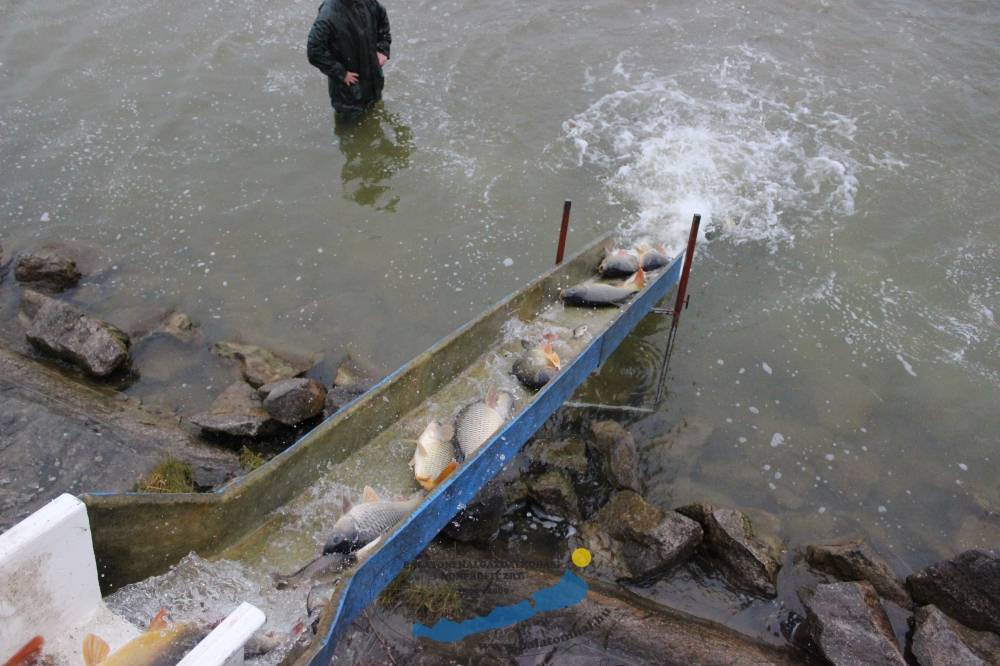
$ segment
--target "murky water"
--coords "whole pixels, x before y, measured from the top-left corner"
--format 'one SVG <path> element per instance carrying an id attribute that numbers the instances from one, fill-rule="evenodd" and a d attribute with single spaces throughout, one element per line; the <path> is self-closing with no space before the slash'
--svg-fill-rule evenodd
<path id="1" fill-rule="evenodd" d="M 349 351 L 393 369 L 551 264 L 562 199 L 574 199 L 572 248 L 611 228 L 681 246 L 691 214 L 700 211 L 713 240 L 703 243 L 671 376 L 671 396 L 661 413 L 636 425 L 651 473 L 651 496 L 666 506 L 703 498 L 762 508 L 777 514 L 791 543 L 860 531 L 890 552 L 901 573 L 966 546 L 1000 544 L 1000 524 L 983 509 L 998 506 L 1000 247 L 1000 7 L 981 1 L 693 3 L 618 2 L 510 4 L 451 0 L 387 3 L 395 37 L 384 106 L 358 127 L 335 130 L 322 77 L 305 62 L 304 42 L 317 2 L 4 2 L 0 7 L 0 237 L 8 254 L 56 237 L 88 250 L 91 274 L 71 298 L 124 326 L 171 307 L 193 315 L 209 340 L 242 337 L 326 355 L 328 365 Z M 210 362 L 162 362 L 153 350 L 139 355 L 144 378 L 129 391 L 188 414 L 216 393 L 229 371 Z M 635 402 L 649 389 L 667 323 L 650 321 L 588 390 L 591 398 Z M 656 438 L 684 420 L 699 432 L 691 446 L 665 449 Z"/>

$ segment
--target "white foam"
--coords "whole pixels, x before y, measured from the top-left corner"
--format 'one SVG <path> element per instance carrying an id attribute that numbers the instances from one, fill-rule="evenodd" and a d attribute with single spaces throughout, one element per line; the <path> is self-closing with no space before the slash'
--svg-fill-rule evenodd
<path id="1" fill-rule="evenodd" d="M 623 88 L 605 95 L 562 125 L 565 137 L 575 153 L 578 167 L 589 164 L 603 168 L 611 199 L 625 202 L 635 212 L 621 230 L 629 238 L 652 237 L 676 253 L 682 249 L 693 212 L 702 214 L 703 229 L 714 229 L 737 241 L 764 241 L 775 247 L 794 238 L 795 228 L 785 222 L 785 214 L 793 211 L 796 221 L 854 212 L 858 165 L 840 145 L 852 140 L 856 129 L 853 119 L 829 109 L 789 106 L 776 94 L 754 86 L 749 65 L 758 57 L 748 50 L 741 57 L 726 58 L 698 91 L 667 78 L 629 76 L 621 64 L 611 82 Z"/>

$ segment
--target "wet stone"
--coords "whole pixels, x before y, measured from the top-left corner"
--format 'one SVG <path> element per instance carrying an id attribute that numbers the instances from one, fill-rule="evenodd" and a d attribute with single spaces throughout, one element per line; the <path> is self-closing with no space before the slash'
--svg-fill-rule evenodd
<path id="1" fill-rule="evenodd" d="M 642 493 L 642 480 L 638 450 L 633 436 L 620 424 L 614 421 L 599 421 L 591 423 L 591 430 L 595 451 L 600 458 L 608 481 L 614 488 L 629 489 Z"/>
<path id="2" fill-rule="evenodd" d="M 35 284 L 42 287 L 56 291 L 61 291 L 69 288 L 78 283 L 82 275 L 78 268 L 75 260 L 71 257 L 66 249 L 56 244 L 50 244 L 32 252 L 23 253 L 18 257 L 15 267 L 15 277 L 19 282 Z"/>
<path id="3" fill-rule="evenodd" d="M 882 597 L 905 607 L 910 603 L 909 596 L 888 565 L 866 542 L 858 538 L 828 544 L 807 546 L 806 559 L 813 568 L 831 575 L 843 581 L 868 581 Z"/>
<path id="4" fill-rule="evenodd" d="M 92 376 L 99 378 L 107 377 L 127 368 L 130 363 L 129 351 L 130 341 L 127 335 L 112 324 L 90 316 L 71 305 L 27 289 L 23 296 L 22 310 L 28 313 L 31 318 L 26 337 L 29 343 L 38 350 L 57 357 L 79 367 Z"/>
<path id="5" fill-rule="evenodd" d="M 873 587 L 868 582 L 844 582 L 818 585 L 813 592 L 802 590 L 799 595 L 808 615 L 806 621 L 801 629 L 827 661 L 834 666 L 854 666 L 861 664 L 876 666 L 902 666 L 906 663 L 895 641 L 892 627 Z"/>
<path id="6" fill-rule="evenodd" d="M 920 666 L 987 666 L 993 664 L 1000 664 L 1000 636 L 991 632 L 981 632 L 970 629 L 951 619 L 933 605 L 918 608 L 915 618 L 916 628 L 913 636 L 912 651 Z"/>
<path id="7" fill-rule="evenodd" d="M 206 432 L 237 437 L 257 437 L 267 434 L 272 430 L 273 422 L 263 407 L 261 399 L 257 391 L 246 382 L 238 381 L 226 388 L 216 399 L 208 410 L 192 417 L 189 421 Z"/>
<path id="8" fill-rule="evenodd" d="M 322 413 L 327 390 L 315 379 L 295 378 L 267 384 L 260 388 L 259 392 L 263 399 L 263 407 L 272 418 L 286 425 L 294 425 Z"/>
<path id="9" fill-rule="evenodd" d="M 721 509 L 705 504 L 694 504 L 679 508 L 677 512 L 690 518 L 699 523 L 704 531 L 705 552 L 711 562 L 718 566 L 730 584 L 751 593 L 766 597 L 773 597 L 777 595 L 776 586 L 777 575 L 781 565 L 778 556 L 779 548 L 775 538 L 764 539 L 755 534 L 750 518 L 743 512 L 732 509 Z"/>
<path id="10" fill-rule="evenodd" d="M 347 404 L 370 390 L 378 381 L 378 376 L 376 372 L 349 356 L 338 366 L 332 388 L 327 393 L 324 414 L 329 416 L 337 412 Z"/>
<path id="11" fill-rule="evenodd" d="M 530 499 L 537 503 L 546 513 L 565 518 L 572 521 L 580 520 L 579 500 L 570 477 L 564 470 L 550 470 L 527 480 L 527 488 Z"/>
<path id="12" fill-rule="evenodd" d="M 189 344 L 200 340 L 200 332 L 194 322 L 187 314 L 180 312 L 172 312 L 165 316 L 157 328 L 155 332 L 172 337 L 185 344 Z"/>
<path id="13" fill-rule="evenodd" d="M 315 360 L 309 361 L 294 361 L 283 358 L 268 350 L 258 346 L 233 342 L 222 342 L 212 345 L 212 352 L 221 358 L 239 361 L 244 378 L 254 387 L 259 387 L 270 383 L 293 378 L 305 373 L 315 364 Z"/>
<path id="14" fill-rule="evenodd" d="M 545 469 L 560 469 L 579 476 L 585 475 L 587 471 L 587 464 L 586 449 L 582 440 L 573 438 L 554 441 L 537 439 L 532 441 L 526 449 L 525 454 L 530 466 Z"/>
<path id="15" fill-rule="evenodd" d="M 635 492 L 626 490 L 616 493 L 594 518 L 582 525 L 579 532 L 580 540 L 594 555 L 597 571 L 614 578 L 642 582 L 649 582 L 661 577 L 691 557 L 702 539 L 702 529 L 696 522 L 672 511 L 664 512 L 646 502 Z"/>
<path id="16" fill-rule="evenodd" d="M 442 531 L 445 536 L 454 540 L 466 543 L 487 543 L 495 536 L 500 527 L 502 520 L 507 508 L 503 486 L 495 481 L 489 483 L 480 490 L 476 497 L 466 508 L 462 510 L 446 525 Z"/>
<path id="17" fill-rule="evenodd" d="M 982 550 L 969 550 L 953 558 L 933 564 L 907 578 L 906 585 L 914 601 L 921 605 L 932 604 L 969 628 L 1000 633 L 1000 558 L 993 552 Z"/>

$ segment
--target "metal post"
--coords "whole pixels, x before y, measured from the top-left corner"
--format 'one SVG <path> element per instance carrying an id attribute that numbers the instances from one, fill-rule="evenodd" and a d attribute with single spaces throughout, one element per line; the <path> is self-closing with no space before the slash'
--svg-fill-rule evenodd
<path id="1" fill-rule="evenodd" d="M 657 386 L 655 405 L 659 405 L 662 400 L 670 358 L 672 354 L 681 313 L 685 303 L 688 281 L 701 220 L 700 214 L 695 214 L 691 225 L 687 247 L 684 260 L 684 265 L 678 287 L 676 301 L 672 314 L 673 316 L 666 349 L 662 361 Z"/>
<path id="2" fill-rule="evenodd" d="M 558 267 L 563 261 L 568 232 L 571 204 L 571 200 L 565 200 L 564 205 L 559 240 L 558 239 L 557 253 L 555 263 Z"/>

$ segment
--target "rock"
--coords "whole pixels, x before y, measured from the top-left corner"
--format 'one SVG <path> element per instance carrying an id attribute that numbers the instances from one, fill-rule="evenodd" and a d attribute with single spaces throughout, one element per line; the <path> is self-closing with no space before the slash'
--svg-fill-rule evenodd
<path id="1" fill-rule="evenodd" d="M 625 490 L 615 494 L 593 519 L 583 524 L 579 531 L 580 539 L 592 553 L 595 560 L 595 569 L 614 578 L 642 582 L 651 581 L 665 574 L 690 558 L 701 541 L 703 532 L 696 522 L 674 512 L 664 512 L 649 504 L 633 491 Z"/>
<path id="2" fill-rule="evenodd" d="M 822 545 L 809 545 L 806 550 L 806 559 L 812 567 L 844 581 L 868 581 L 882 597 L 894 602 L 903 607 L 908 607 L 910 601 L 909 596 L 888 565 L 864 540 L 858 538 Z"/>
<path id="3" fill-rule="evenodd" d="M 322 413 L 327 390 L 315 379 L 294 378 L 266 384 L 258 390 L 263 399 L 263 407 L 272 418 L 286 425 L 294 425 Z"/>
<path id="4" fill-rule="evenodd" d="M 609 483 L 614 487 L 620 489 L 629 489 L 642 493 L 642 479 L 638 451 L 634 438 L 625 428 L 615 421 L 600 421 L 591 423 L 591 432 L 593 436 L 595 450 L 600 456 Z"/>
<path id="5" fill-rule="evenodd" d="M 572 521 L 579 521 L 581 517 L 578 497 L 575 491 L 572 481 L 567 472 L 560 470 L 551 470 L 534 477 L 529 477 L 526 482 L 530 499 L 537 503 L 546 513 L 565 518 Z"/>
<path id="6" fill-rule="evenodd" d="M 130 341 L 126 334 L 111 324 L 89 316 L 73 306 L 30 290 L 25 290 L 23 309 L 31 318 L 26 335 L 28 341 L 37 349 L 65 360 L 81 368 L 92 376 L 100 378 L 107 377 L 128 367 L 130 363 L 129 351 Z"/>
<path id="7" fill-rule="evenodd" d="M 193 482 L 196 488 L 199 492 L 205 492 L 210 491 L 223 485 L 237 475 L 235 470 L 218 465 L 201 463 L 192 465 Z"/>
<path id="8" fill-rule="evenodd" d="M 361 364 L 349 355 L 338 367 L 332 388 L 327 394 L 325 409 L 325 415 L 329 416 L 338 411 L 345 405 L 370 390 L 378 381 L 378 376 L 375 371 Z"/>
<path id="9" fill-rule="evenodd" d="M 40 286 L 57 291 L 61 291 L 73 286 L 78 282 L 82 276 L 74 259 L 69 256 L 65 248 L 55 244 L 49 244 L 33 252 L 22 253 L 18 258 L 15 267 L 15 277 L 19 282 L 28 283 L 36 283 Z"/>
<path id="10" fill-rule="evenodd" d="M 186 344 L 189 344 L 200 340 L 200 332 L 195 324 L 189 316 L 184 313 L 175 311 L 166 315 L 160 323 L 155 332 L 170 336 Z"/>
<path id="11" fill-rule="evenodd" d="M 574 438 L 552 441 L 540 439 L 533 440 L 526 448 L 524 454 L 530 466 L 534 468 L 564 470 L 580 477 L 586 474 L 588 464 L 585 445 L 582 440 Z"/>
<path id="12" fill-rule="evenodd" d="M 989 515 L 984 519 L 970 515 L 963 518 L 955 535 L 954 542 L 958 550 L 964 551 L 969 549 L 982 548 L 987 549 L 1000 544 L 1000 522 L 990 519 Z"/>
<path id="13" fill-rule="evenodd" d="M 802 628 L 822 655 L 834 666 L 883 665 L 903 666 L 905 662 L 895 640 L 892 627 L 873 587 L 868 582 L 844 582 L 818 585 L 814 592 L 800 591 L 799 596 L 806 610 L 807 618 Z"/>
<path id="14" fill-rule="evenodd" d="M 930 605 L 919 608 L 916 613 L 916 628 L 912 641 L 912 651 L 920 666 L 987 666 L 991 664 L 1000 664 L 1000 636 L 990 632 L 980 632 L 974 631 L 951 619 L 934 606 Z"/>
<path id="15" fill-rule="evenodd" d="M 257 437 L 268 433 L 274 427 L 270 417 L 263 407 L 261 399 L 257 391 L 244 381 L 238 381 L 225 389 L 206 411 L 191 417 L 190 422 L 207 432 L 235 436 Z"/>
<path id="16" fill-rule="evenodd" d="M 1000 557 L 988 551 L 980 550 L 969 550 L 951 559 L 939 562 L 909 576 L 906 581 L 906 585 L 914 601 L 921 605 L 932 604 L 969 628 L 1000 633 Z"/>
<path id="17" fill-rule="evenodd" d="M 473 501 L 464 509 L 459 512 L 445 527 L 441 532 L 446 536 L 454 540 L 466 543 L 487 543 L 492 539 L 499 529 L 506 510 L 505 494 L 501 484 L 491 482 L 482 488 Z"/>
<path id="18" fill-rule="evenodd" d="M 766 542 L 755 535 L 750 518 L 743 512 L 732 509 L 717 508 L 706 504 L 694 504 L 677 509 L 677 512 L 698 522 L 703 527 L 705 549 L 709 559 L 717 565 L 731 584 L 746 591 L 766 597 L 775 597 L 777 574 L 780 568 L 777 545 L 771 537 Z"/>
<path id="19" fill-rule="evenodd" d="M 212 352 L 222 358 L 240 361 L 243 375 L 247 382 L 256 387 L 302 375 L 316 364 L 316 358 L 304 359 L 295 361 L 280 357 L 268 350 L 258 346 L 233 342 L 222 342 L 212 345 Z"/>

